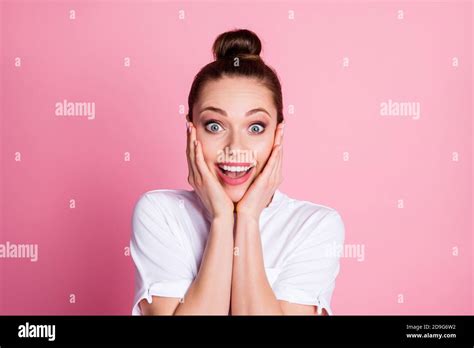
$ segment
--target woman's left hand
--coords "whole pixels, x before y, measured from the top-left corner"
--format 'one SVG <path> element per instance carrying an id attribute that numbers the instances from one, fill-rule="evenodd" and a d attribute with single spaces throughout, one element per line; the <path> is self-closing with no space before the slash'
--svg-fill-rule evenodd
<path id="1" fill-rule="evenodd" d="M 250 186 L 242 198 L 238 203 L 236 208 L 237 214 L 241 216 L 244 215 L 252 218 L 258 221 L 261 213 L 265 207 L 269 204 L 276 190 L 283 180 L 281 171 L 282 165 L 283 147 L 282 149 L 284 121 L 277 126 L 273 148 L 268 160 L 262 172 L 261 172 Z"/>

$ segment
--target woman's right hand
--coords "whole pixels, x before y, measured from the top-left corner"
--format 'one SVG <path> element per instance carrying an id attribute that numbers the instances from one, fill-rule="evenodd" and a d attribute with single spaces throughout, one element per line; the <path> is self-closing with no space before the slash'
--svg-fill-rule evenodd
<path id="1" fill-rule="evenodd" d="M 187 146 L 186 150 L 189 174 L 188 175 L 188 181 L 200 198 L 206 208 L 213 218 L 222 217 L 233 217 L 234 204 L 216 177 L 210 171 L 204 159 L 201 142 L 196 139 L 196 130 L 192 122 L 188 122 L 187 141 Z"/>

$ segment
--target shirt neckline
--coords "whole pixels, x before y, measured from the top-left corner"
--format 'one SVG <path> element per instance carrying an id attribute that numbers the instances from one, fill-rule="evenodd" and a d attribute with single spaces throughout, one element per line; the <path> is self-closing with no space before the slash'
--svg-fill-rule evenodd
<path id="1" fill-rule="evenodd" d="M 276 189 L 270 202 L 269 205 L 262 210 L 261 216 L 269 212 L 280 205 L 280 204 L 284 198 L 285 194 L 283 193 L 278 189 Z M 211 214 L 210 214 L 202 203 L 199 197 L 195 191 L 196 190 L 192 190 L 191 192 L 199 204 L 201 208 L 203 213 L 209 222 L 211 219 Z M 234 217 L 236 215 L 235 211 L 234 213 Z"/>

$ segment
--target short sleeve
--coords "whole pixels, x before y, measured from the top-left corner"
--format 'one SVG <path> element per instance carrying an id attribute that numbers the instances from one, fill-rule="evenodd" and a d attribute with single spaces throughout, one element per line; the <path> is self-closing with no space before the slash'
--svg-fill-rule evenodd
<path id="1" fill-rule="evenodd" d="M 152 195 L 145 193 L 138 201 L 133 212 L 132 223 L 132 234 L 130 242 L 131 255 L 135 266 L 135 287 L 134 302 L 131 315 L 142 315 L 139 303 L 142 299 L 147 299 L 148 303 L 152 303 L 152 296 L 157 296 L 183 298 L 194 278 L 192 268 L 189 263 L 189 257 L 186 253 L 180 241 L 179 232 L 170 228 L 164 213 L 167 207 L 162 207 L 156 193 Z"/>
<path id="2" fill-rule="evenodd" d="M 329 315 L 333 315 L 330 303 L 335 286 L 336 278 L 339 273 L 340 267 L 339 255 L 343 245 L 345 236 L 345 227 L 341 217 L 337 211 L 333 210 L 321 219 L 313 214 L 301 228 L 308 229 L 307 235 L 294 250 L 286 261 L 273 287 L 274 292 L 277 299 L 300 304 L 313 305 L 318 306 L 318 314 L 322 313 L 324 307 Z"/>

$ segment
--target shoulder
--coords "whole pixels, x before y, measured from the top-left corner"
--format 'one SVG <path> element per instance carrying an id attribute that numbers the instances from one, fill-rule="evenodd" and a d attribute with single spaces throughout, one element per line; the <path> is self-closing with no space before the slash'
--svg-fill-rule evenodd
<path id="1" fill-rule="evenodd" d="M 306 237 L 312 237 L 321 240 L 329 240 L 327 239 L 343 241 L 345 236 L 345 227 L 342 215 L 335 208 L 325 205 L 316 203 L 306 200 L 300 200 L 288 197 L 287 198 L 287 204 L 291 213 L 292 218 L 297 219 L 297 224 L 301 230 L 305 232 Z"/>
<path id="2" fill-rule="evenodd" d="M 150 237 L 163 239 L 170 238 L 180 238 L 184 232 L 179 228 L 180 224 L 178 223 L 183 217 L 184 212 L 183 205 L 194 199 L 192 191 L 176 189 L 158 189 L 145 192 L 140 195 L 134 207 L 132 217 L 132 235 L 135 240 L 143 240 Z"/>
<path id="3" fill-rule="evenodd" d="M 181 209 L 186 205 L 192 205 L 195 198 L 193 192 L 181 189 L 156 189 L 141 194 L 137 200 L 133 209 L 132 220 L 133 228 L 138 231 L 144 227 L 156 230 L 160 226 L 164 226 L 182 219 L 185 209 Z"/>
<path id="4" fill-rule="evenodd" d="M 191 191 L 189 191 L 182 189 L 154 189 L 146 192 L 140 195 L 135 205 L 134 212 L 135 214 L 143 211 L 146 212 L 165 212 L 170 211 L 174 207 L 178 207 L 186 202 L 192 201 L 194 198 Z"/>

